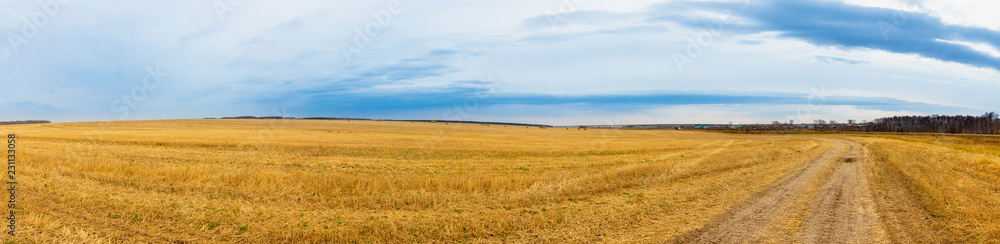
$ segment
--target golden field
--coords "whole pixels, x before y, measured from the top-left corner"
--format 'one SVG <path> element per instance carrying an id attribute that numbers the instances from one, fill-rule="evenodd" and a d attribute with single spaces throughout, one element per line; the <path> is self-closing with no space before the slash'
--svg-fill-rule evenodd
<path id="1" fill-rule="evenodd" d="M 929 242 L 988 242 L 1000 239 L 1000 177 L 1000 146 L 996 137 L 904 135 L 738 135 L 684 131 L 575 129 L 463 124 L 358 121 L 254 120 L 165 120 L 0 126 L 0 130 L 18 135 L 18 233 L 14 243 L 217 243 L 465 243 L 664 242 L 697 229 L 768 188 L 785 175 L 840 146 L 839 139 L 864 145 L 864 162 L 879 214 L 893 241 L 923 240 Z M 801 225 L 791 220 L 789 229 Z"/>
<path id="2" fill-rule="evenodd" d="M 873 163 L 872 178 L 872 187 L 885 218 L 886 226 L 890 227 L 896 241 L 910 239 L 921 242 L 970 243 L 1000 243 L 1000 137 L 992 136 L 930 135 L 879 135 L 858 137 L 857 141 L 864 143 L 869 150 L 868 158 Z"/>

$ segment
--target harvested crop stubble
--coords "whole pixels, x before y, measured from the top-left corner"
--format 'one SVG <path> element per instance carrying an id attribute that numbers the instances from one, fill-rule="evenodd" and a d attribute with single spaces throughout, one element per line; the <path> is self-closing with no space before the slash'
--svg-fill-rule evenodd
<path id="1" fill-rule="evenodd" d="M 2 126 L 5 130 L 18 132 L 25 160 L 20 172 L 23 201 L 17 239 L 32 242 L 314 242 L 586 242 L 595 241 L 662 242 L 706 224 L 711 218 L 742 202 L 782 176 L 833 148 L 831 142 L 804 137 L 728 135 L 682 131 L 592 130 L 551 130 L 457 124 L 359 121 L 249 120 L 166 120 Z"/>

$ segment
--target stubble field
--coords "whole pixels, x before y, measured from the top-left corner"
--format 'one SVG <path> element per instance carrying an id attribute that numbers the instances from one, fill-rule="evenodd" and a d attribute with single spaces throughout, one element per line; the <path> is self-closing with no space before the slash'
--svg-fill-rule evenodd
<path id="1" fill-rule="evenodd" d="M 591 242 L 834 241 L 849 236 L 875 242 L 988 242 L 1000 239 L 1000 191 L 1000 145 L 995 137 L 871 135 L 733 135 L 684 131 L 575 129 L 463 124 L 359 121 L 255 120 L 169 120 L 0 126 L 2 130 L 18 134 L 18 235 L 12 240 L 20 242 L 115 243 L 153 242 L 321 243 L 502 242 L 529 243 Z"/>

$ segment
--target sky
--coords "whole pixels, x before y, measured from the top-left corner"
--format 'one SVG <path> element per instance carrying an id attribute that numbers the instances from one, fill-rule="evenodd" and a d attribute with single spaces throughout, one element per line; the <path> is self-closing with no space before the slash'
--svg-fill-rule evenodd
<path id="1" fill-rule="evenodd" d="M 1000 1 L 946 0 L 736 0 L 714 1 L 674 0 L 509 0 L 505 1 L 399 0 L 348 1 L 334 0 L 179 0 L 175 1 L 115 0 L 7 0 L 0 2 L 0 120 L 42 119 L 57 122 L 195 118 L 251 115 L 261 116 L 500 121 L 558 125 L 601 124 L 810 122 L 817 119 L 845 121 L 914 114 L 982 114 L 1000 107 Z"/>

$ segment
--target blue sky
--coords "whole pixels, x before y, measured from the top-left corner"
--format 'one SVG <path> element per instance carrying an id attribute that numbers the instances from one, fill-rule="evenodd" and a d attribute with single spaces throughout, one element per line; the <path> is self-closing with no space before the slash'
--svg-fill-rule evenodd
<path id="1" fill-rule="evenodd" d="M 0 120 L 44 119 L 62 121 L 165 119 L 257 115 L 353 117 L 396 119 L 481 120 L 553 124 L 726 123 L 767 123 L 771 121 L 864 120 L 903 114 L 979 114 L 1000 108 L 1000 17 L 998 1 L 947 0 L 817 1 L 769 0 L 696 1 L 664 0 L 603 1 L 589 0 L 433 1 L 317 1 L 197 0 L 159 1 L 11 0 L 0 2 L 0 107 Z"/>

